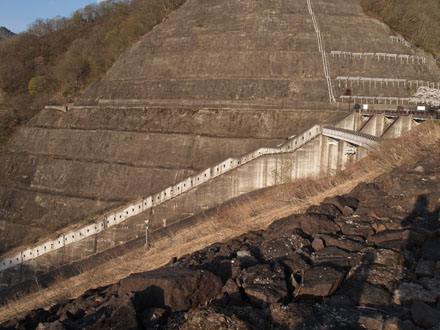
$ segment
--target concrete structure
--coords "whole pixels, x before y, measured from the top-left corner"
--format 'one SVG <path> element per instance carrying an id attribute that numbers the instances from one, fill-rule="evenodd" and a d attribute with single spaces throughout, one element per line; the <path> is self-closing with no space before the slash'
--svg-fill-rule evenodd
<path id="1" fill-rule="evenodd" d="M 93 220 L 92 224 L 73 230 L 67 231 L 54 239 L 41 243 L 5 258 L 0 261 L 0 273 L 1 283 L 5 286 L 12 285 L 36 273 L 51 270 L 68 263 L 94 254 L 145 235 L 145 219 L 152 216 L 151 229 L 155 230 L 175 223 L 202 211 L 216 206 L 232 198 L 266 187 L 321 173 L 333 173 L 344 168 L 349 164 L 366 156 L 369 149 L 377 144 L 380 136 L 395 137 L 415 125 L 410 118 L 400 118 L 394 122 L 383 116 L 374 116 L 368 119 L 358 114 L 353 114 L 334 126 L 326 126 L 316 125 L 298 135 L 288 138 L 286 142 L 275 148 L 261 148 L 240 157 L 231 157 L 218 164 L 152 195 L 132 202 Z"/>

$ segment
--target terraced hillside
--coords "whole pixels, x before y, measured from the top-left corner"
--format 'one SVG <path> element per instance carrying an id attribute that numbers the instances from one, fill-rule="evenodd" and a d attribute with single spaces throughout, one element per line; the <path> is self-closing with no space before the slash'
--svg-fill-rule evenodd
<path id="1" fill-rule="evenodd" d="M 45 109 L 27 125 L 19 130 L 0 154 L 0 253 L 16 246 L 33 241 L 67 225 L 87 220 L 93 215 L 141 196 L 148 196 L 225 158 L 240 155 L 262 146 L 274 146 L 318 122 L 340 119 L 345 114 L 335 111 L 337 105 L 330 105 L 328 86 L 324 73 L 323 59 L 328 58 L 336 98 L 344 89 L 338 90 L 336 76 L 404 77 L 426 81 L 439 80 L 440 76 L 432 59 L 427 58 L 426 63 L 402 64 L 396 62 L 346 59 L 330 56 L 329 51 L 376 52 L 417 55 L 415 51 L 401 44 L 390 42 L 388 28 L 363 15 L 358 1 L 326 0 L 311 0 L 318 27 L 313 22 L 308 0 L 284 0 L 268 1 L 233 0 L 217 1 L 188 0 L 185 4 L 123 55 L 102 81 L 92 86 L 74 108 L 65 113 Z M 356 90 L 352 92 L 367 95 L 393 95 L 394 91 L 385 89 Z M 323 47 L 318 47 L 317 32 L 320 28 Z M 408 87 L 401 95 L 409 95 Z"/>
<path id="2" fill-rule="evenodd" d="M 287 108 L 310 107 L 329 100 L 322 59 L 315 30 L 307 0 L 285 1 L 261 1 L 257 2 L 231 0 L 215 3 L 198 0 L 189 0 L 165 22 L 155 29 L 123 55 L 101 82 L 92 86 L 77 105 L 127 105 L 138 104 L 155 106 L 197 106 L 261 108 Z M 332 56 L 331 51 L 347 51 L 355 53 L 382 53 L 425 56 L 425 54 L 390 39 L 391 32 L 385 25 L 368 17 L 363 13 L 360 1 L 326 0 L 312 0 L 311 5 L 321 35 L 323 50 L 328 53 L 330 74 L 337 99 L 343 93 L 345 86 L 339 87 L 336 78 L 340 76 L 383 78 L 401 78 L 431 82 L 440 80 L 440 75 L 433 57 L 427 57 L 426 63 L 401 61 L 393 58 L 377 59 Z M 392 84 L 377 84 L 373 87 L 362 85 L 351 86 L 353 94 L 379 96 L 409 97 L 412 87 L 401 84 L 397 87 Z"/>
<path id="3" fill-rule="evenodd" d="M 73 110 L 66 113 L 45 110 L 25 127 L 19 130 L 0 155 L 0 215 L 2 220 L 0 250 L 4 251 L 23 242 L 28 242 L 74 222 L 85 220 L 96 213 L 158 191 L 232 155 L 237 156 L 264 145 L 275 146 L 288 136 L 299 132 L 305 126 L 328 119 L 341 117 L 341 113 L 330 112 L 260 111 L 241 111 L 132 109 L 128 110 L 112 109 L 91 109 L 87 110 Z"/>
<path id="4" fill-rule="evenodd" d="M 325 82 L 315 32 L 308 13 L 306 1 L 244 1 L 230 0 L 219 2 L 210 2 L 198 0 L 189 0 L 179 10 L 174 12 L 166 22 L 157 27 L 145 38 L 124 54 L 108 73 L 103 81 L 90 88 L 81 104 L 130 104 L 175 105 L 179 106 L 183 103 L 188 105 L 234 107 L 270 106 L 274 103 L 281 108 L 283 101 L 290 104 L 292 100 L 303 101 L 326 101 Z"/>

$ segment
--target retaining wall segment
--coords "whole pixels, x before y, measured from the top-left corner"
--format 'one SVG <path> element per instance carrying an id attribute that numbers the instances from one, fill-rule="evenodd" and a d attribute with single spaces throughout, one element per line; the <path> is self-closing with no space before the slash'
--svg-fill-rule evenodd
<path id="1" fill-rule="evenodd" d="M 371 117 L 362 128 L 360 132 L 369 134 L 377 137 L 381 137 L 387 128 L 391 125 L 393 121 L 392 119 L 388 119 L 385 115 L 377 115 Z"/>
<path id="2" fill-rule="evenodd" d="M 214 207 L 227 200 L 258 189 L 304 177 L 321 173 L 333 173 L 349 164 L 366 156 L 368 152 L 360 147 L 353 155 L 353 145 L 344 141 L 337 141 L 322 135 L 322 126 L 316 125 L 305 132 L 288 140 L 277 148 L 262 148 L 238 158 L 230 158 L 187 179 L 167 188 L 154 195 L 140 199 L 105 215 L 87 226 L 61 234 L 55 238 L 2 260 L 1 283 L 10 285 L 33 274 L 32 270 L 47 271 L 71 262 L 94 254 L 144 235 L 145 231 L 144 223 L 145 219 L 153 217 L 154 221 L 152 225 L 153 230 L 169 225 L 207 209 Z M 324 130 L 330 130 L 355 136 L 358 140 L 350 142 L 361 144 L 366 138 L 370 142 L 375 139 L 367 134 L 357 133 L 334 127 L 324 127 Z M 363 118 L 358 114 L 353 114 L 345 120 L 346 126 Z"/>
<path id="3" fill-rule="evenodd" d="M 0 243 L 1 254 L 59 230 L 138 198 L 153 193 L 219 162 L 227 157 L 240 155 L 263 146 L 275 146 L 284 141 L 286 136 L 298 133 L 316 123 L 327 121 L 330 117 L 334 120 L 346 117 L 346 113 L 327 111 L 323 112 L 303 111 L 225 111 L 213 109 L 199 110 L 165 109 L 92 109 L 70 110 L 66 113 L 44 110 L 27 125 L 16 132 L 0 155 L 0 200 L 5 201 L 0 205 L 0 236 L 4 235 Z"/>
<path id="4" fill-rule="evenodd" d="M 288 152 L 293 152 L 321 133 L 321 126 L 315 125 L 310 129 L 286 142 L 277 148 L 260 148 L 239 158 L 230 158 L 220 163 L 182 181 L 165 189 L 158 193 L 148 197 L 140 199 L 102 217 L 93 223 L 87 226 L 61 235 L 57 238 L 38 245 L 38 246 L 27 249 L 13 256 L 4 259 L 0 261 L 0 271 L 15 266 L 17 263 L 26 262 L 42 255 L 79 241 L 113 226 L 117 225 L 129 218 L 169 200 L 217 177 L 233 169 L 241 166 L 255 159 L 264 155 Z"/>
<path id="5" fill-rule="evenodd" d="M 145 219 L 152 219 L 152 231 L 172 225 L 207 209 L 215 207 L 227 200 L 274 184 L 281 183 L 303 177 L 317 174 L 326 171 L 333 173 L 343 164 L 355 160 L 362 155 L 360 151 L 357 155 L 343 155 L 342 151 L 345 146 L 345 142 L 334 143 L 321 135 L 317 135 L 294 152 L 265 154 L 227 172 L 182 194 L 155 205 L 152 213 L 150 208 L 115 225 L 110 226 L 105 230 L 96 235 L 89 236 L 32 260 L 28 260 L 20 266 L 8 269 L 0 273 L 2 277 L 1 281 L 10 285 L 16 283 L 18 279 L 29 279 L 33 273 L 49 271 L 84 257 L 98 253 L 141 236 L 145 234 Z"/>

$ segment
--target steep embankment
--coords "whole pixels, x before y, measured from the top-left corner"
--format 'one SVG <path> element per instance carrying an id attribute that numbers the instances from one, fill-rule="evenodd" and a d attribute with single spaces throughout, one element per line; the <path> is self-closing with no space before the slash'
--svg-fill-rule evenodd
<path id="1" fill-rule="evenodd" d="M 392 0 L 362 0 L 361 2 L 363 7 L 366 12 L 380 18 L 394 30 L 401 34 L 415 45 L 423 49 L 428 52 L 435 54 L 439 57 L 440 51 L 440 37 L 438 33 L 440 26 L 440 7 L 438 1 L 434 0 L 426 0 L 422 2 L 415 0 L 406 1 Z"/>
<path id="2" fill-rule="evenodd" d="M 432 150 L 414 151 L 414 156 L 397 154 L 403 147 L 395 147 L 393 157 L 385 156 L 381 159 L 399 158 L 400 166 L 390 169 L 369 183 L 361 183 L 348 193 L 325 199 L 319 205 L 311 206 L 304 214 L 292 214 L 274 222 L 267 229 L 251 232 L 227 241 L 211 245 L 199 251 L 174 259 L 166 266 L 158 270 L 131 275 L 115 284 L 88 291 L 76 299 L 53 306 L 49 311 L 35 310 L 23 319 L 2 324 L 6 328 L 21 327 L 36 328 L 40 322 L 45 326 L 92 329 L 110 327 L 125 329 L 144 329 L 154 327 L 190 329 L 203 328 L 266 329 L 271 326 L 286 329 L 321 329 L 336 328 L 365 329 L 414 329 L 415 325 L 428 329 L 439 324 L 440 315 L 436 305 L 440 298 L 439 248 L 440 172 L 437 165 L 440 160 L 438 142 L 431 141 Z M 364 165 L 378 165 L 380 156 L 374 155 Z M 408 139 L 399 141 L 410 147 L 413 142 Z M 427 141 L 413 145 L 430 145 Z"/>
<path id="3" fill-rule="evenodd" d="M 421 52 L 392 41 L 389 37 L 393 34 L 387 26 L 365 15 L 359 1 L 343 1 L 313 0 L 311 6 L 317 27 L 312 22 L 312 16 L 306 0 L 289 2 L 279 1 L 263 1 L 258 3 L 230 0 L 214 6 L 203 1 L 189 0 L 165 22 L 159 26 L 125 53 L 107 73 L 102 81 L 91 86 L 78 104 L 91 105 L 109 105 L 146 104 L 178 107 L 183 104 L 190 106 L 234 107 L 291 108 L 306 107 L 329 101 L 329 96 L 320 49 L 327 53 L 328 68 L 336 99 L 346 91 L 335 78 L 339 76 L 404 79 L 430 81 L 440 81 L 440 74 L 433 58 L 428 55 L 426 63 L 406 62 L 386 57 L 382 54 L 415 55 L 426 56 Z M 351 85 L 353 95 L 407 97 L 411 94 L 410 86 L 390 84 L 367 84 L 357 82 L 355 86 Z M 356 53 L 357 57 L 350 56 L 336 57 L 331 55 L 332 50 Z M 381 54 L 381 58 L 359 57 L 359 53 Z M 319 48 L 316 28 L 320 32 L 320 46 Z"/>
<path id="4" fill-rule="evenodd" d="M 16 134 L 1 154 L 0 165 L 0 177 L 1 215 L 2 219 L 0 251 L 32 241 L 35 237 L 41 237 L 76 221 L 85 221 L 96 213 L 137 198 L 154 193 L 228 157 L 241 155 L 262 146 L 275 146 L 291 135 L 299 133 L 303 128 L 332 118 L 336 119 L 345 115 L 332 112 L 275 111 L 271 112 L 253 111 L 242 111 L 139 109 L 124 110 L 116 109 L 92 110 L 72 110 L 67 113 L 44 111 Z"/>

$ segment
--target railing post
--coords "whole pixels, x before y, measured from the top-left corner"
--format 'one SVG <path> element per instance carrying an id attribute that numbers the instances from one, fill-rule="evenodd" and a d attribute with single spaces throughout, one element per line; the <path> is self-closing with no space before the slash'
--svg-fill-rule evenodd
<path id="1" fill-rule="evenodd" d="M 150 225 L 150 220 L 148 219 L 146 220 L 145 221 L 145 227 L 146 237 L 145 242 L 145 246 L 148 250 L 148 236 Z"/>

